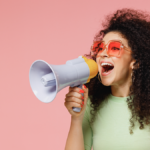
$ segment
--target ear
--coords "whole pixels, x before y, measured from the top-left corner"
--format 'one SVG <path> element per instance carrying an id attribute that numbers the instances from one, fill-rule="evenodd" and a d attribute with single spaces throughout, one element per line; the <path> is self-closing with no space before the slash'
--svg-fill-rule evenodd
<path id="1" fill-rule="evenodd" d="M 130 68 L 133 69 L 134 68 L 135 69 L 139 68 L 139 63 L 135 65 L 137 66 L 134 66 L 134 64 L 136 61 L 137 60 L 133 59 L 130 64 Z"/>
<path id="2" fill-rule="evenodd" d="M 136 60 L 133 59 L 130 64 L 130 68 L 133 69 L 133 66 L 136 61 Z"/>

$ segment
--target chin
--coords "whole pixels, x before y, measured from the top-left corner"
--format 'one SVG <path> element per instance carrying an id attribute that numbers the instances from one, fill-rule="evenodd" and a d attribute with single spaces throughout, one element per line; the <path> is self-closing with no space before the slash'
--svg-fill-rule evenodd
<path id="1" fill-rule="evenodd" d="M 102 84 L 105 86 L 111 86 L 112 82 L 113 81 L 109 81 L 108 79 L 106 80 L 102 80 Z"/>

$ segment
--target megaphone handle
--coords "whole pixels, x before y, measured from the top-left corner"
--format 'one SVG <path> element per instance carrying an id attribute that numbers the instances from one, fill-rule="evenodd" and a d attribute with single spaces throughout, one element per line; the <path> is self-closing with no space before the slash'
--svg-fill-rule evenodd
<path id="1" fill-rule="evenodd" d="M 73 111 L 78 112 L 82 111 L 81 110 L 81 108 L 75 107 L 73 107 Z M 82 89 L 82 85 L 83 84 L 76 86 Z M 83 93 L 82 94 L 81 92 L 82 96 L 84 96 Z"/>

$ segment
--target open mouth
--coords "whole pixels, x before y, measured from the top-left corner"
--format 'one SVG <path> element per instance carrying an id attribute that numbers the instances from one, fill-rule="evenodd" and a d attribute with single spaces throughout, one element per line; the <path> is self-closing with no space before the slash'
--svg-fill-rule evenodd
<path id="1" fill-rule="evenodd" d="M 102 68 L 102 73 L 107 73 L 107 74 L 113 70 L 114 66 L 107 65 L 103 65 Z"/>

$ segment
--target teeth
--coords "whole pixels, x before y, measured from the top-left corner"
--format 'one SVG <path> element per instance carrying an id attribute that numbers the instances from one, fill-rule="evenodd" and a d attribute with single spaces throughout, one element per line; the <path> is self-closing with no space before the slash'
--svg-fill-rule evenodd
<path id="1" fill-rule="evenodd" d="M 101 66 L 107 65 L 112 66 L 114 65 L 107 63 L 102 63 Z"/>

